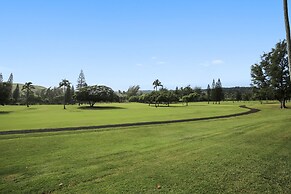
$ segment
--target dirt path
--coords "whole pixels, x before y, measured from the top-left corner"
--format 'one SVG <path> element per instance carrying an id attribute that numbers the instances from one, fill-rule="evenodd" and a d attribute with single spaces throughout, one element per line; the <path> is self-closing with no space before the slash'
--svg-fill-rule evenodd
<path id="1" fill-rule="evenodd" d="M 246 115 L 258 112 L 261 111 L 258 109 L 250 108 L 243 105 L 244 106 L 240 106 L 240 108 L 244 108 L 249 110 L 245 112 L 226 115 L 200 118 L 184 119 L 174 120 L 160 121 L 156 121 L 142 122 L 134 123 L 114 124 L 105 125 L 91 126 L 75 127 L 55 128 L 32 129 L 22 130 L 16 130 L 0 131 L 0 135 L 17 134 L 39 133 L 46 132 L 53 132 L 66 131 L 87 130 L 97 129 L 114 128 L 124 127 L 137 126 L 151 125 L 166 124 L 174 123 L 189 122 L 207 120 L 220 119 L 224 118 L 228 118 Z"/>

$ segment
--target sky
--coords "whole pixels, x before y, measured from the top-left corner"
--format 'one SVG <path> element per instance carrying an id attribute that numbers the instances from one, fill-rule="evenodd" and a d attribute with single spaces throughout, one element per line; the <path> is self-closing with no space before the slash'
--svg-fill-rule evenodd
<path id="1" fill-rule="evenodd" d="M 34 84 L 49 87 L 57 86 L 62 79 L 67 79 L 76 86 L 80 70 L 84 72 L 87 84 L 92 85 L 98 84 L 106 85 L 116 90 L 127 90 L 129 86 L 138 85 L 144 90 L 153 89 L 152 82 L 158 78 L 166 88 L 184 87 L 188 85 L 205 88 L 214 80 L 221 79 L 223 87 L 244 86 L 249 86 L 251 82 L 250 71 L 250 66 L 260 61 L 260 56 L 265 52 L 269 52 L 278 41 L 285 39 L 283 5 L 282 0 L 114 0 L 0 0 L 0 71 L 6 81 L 12 72 L 16 83 L 24 83 L 30 81 Z"/>

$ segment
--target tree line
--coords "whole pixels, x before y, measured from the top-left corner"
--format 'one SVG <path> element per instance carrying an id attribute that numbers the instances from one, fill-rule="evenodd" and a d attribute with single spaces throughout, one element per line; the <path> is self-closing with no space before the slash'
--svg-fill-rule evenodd
<path id="1" fill-rule="evenodd" d="M 174 90 L 170 90 L 166 89 L 159 79 L 155 79 L 153 83 L 153 91 L 146 93 L 139 92 L 139 86 L 133 86 L 128 89 L 127 92 L 124 92 L 123 95 L 127 95 L 128 101 L 131 102 L 135 102 L 148 103 L 149 105 L 153 104 L 157 107 L 161 105 L 165 105 L 169 106 L 172 103 L 176 103 L 183 102 L 187 107 L 189 102 L 209 101 L 213 101 L 213 103 L 220 103 L 224 98 L 222 85 L 220 79 L 216 82 L 213 80 L 214 83 L 210 89 L 209 84 L 207 91 L 203 90 L 199 87 L 195 87 L 193 88 L 189 85 L 185 87 L 178 87 Z"/>
<path id="2" fill-rule="evenodd" d="M 59 86 L 39 89 L 31 82 L 27 82 L 21 87 L 18 83 L 12 92 L 13 80 L 13 74 L 11 73 L 9 78 L 7 81 L 3 81 L 2 73 L 0 73 L 0 102 L 2 105 L 9 104 L 24 104 L 28 107 L 32 104 L 63 104 L 65 110 L 67 104 L 74 104 L 78 103 L 79 105 L 85 103 L 93 106 L 98 102 L 138 102 L 152 104 L 156 106 L 165 105 L 169 106 L 172 103 L 182 102 L 188 105 L 189 102 L 208 101 L 215 101 L 215 103 L 220 103 L 220 101 L 224 99 L 220 79 L 216 82 L 213 80 L 212 88 L 208 88 L 207 92 L 199 87 L 195 87 L 193 88 L 189 85 L 185 87 L 178 87 L 174 90 L 169 90 L 163 87 L 162 83 L 157 78 L 153 83 L 153 91 L 147 92 L 141 91 L 138 85 L 129 87 L 127 91 L 122 91 L 114 92 L 110 87 L 102 85 L 95 85 L 89 86 L 86 82 L 84 72 L 83 73 L 82 69 L 77 80 L 76 90 L 69 80 L 65 79 L 61 80 Z"/>
<path id="3" fill-rule="evenodd" d="M 169 90 L 163 85 L 159 79 L 154 80 L 152 84 L 154 89 L 151 91 L 141 91 L 139 85 L 130 86 L 127 91 L 120 91 L 114 92 L 110 87 L 101 85 L 95 85 L 89 86 L 86 82 L 84 72 L 83 73 L 82 69 L 77 80 L 76 90 L 69 80 L 63 79 L 59 84 L 59 86 L 39 89 L 31 82 L 27 82 L 21 87 L 18 83 L 12 92 L 13 78 L 13 74 L 10 75 L 8 80 L 4 83 L 2 74 L 0 72 L 0 102 L 2 105 L 7 104 L 25 104 L 28 106 L 31 104 L 63 104 L 65 109 L 67 104 L 88 104 L 93 107 L 98 102 L 139 102 L 157 106 L 164 105 L 168 106 L 172 103 L 182 103 L 187 106 L 189 102 L 199 102 L 204 101 L 210 103 L 219 103 L 225 100 L 239 101 L 244 100 L 255 100 L 253 91 L 248 87 L 223 88 L 219 78 L 217 81 L 213 80 L 211 86 L 208 84 L 207 88 L 203 89 L 200 87 L 192 87 L 189 85 L 185 87 L 177 87 L 173 90 Z"/>

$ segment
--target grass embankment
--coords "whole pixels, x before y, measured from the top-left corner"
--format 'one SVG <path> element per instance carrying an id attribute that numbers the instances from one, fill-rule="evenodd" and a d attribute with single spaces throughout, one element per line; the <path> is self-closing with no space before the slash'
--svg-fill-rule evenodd
<path id="1" fill-rule="evenodd" d="M 1 107 L 0 112 L 0 131 L 26 129 L 53 128 L 75 127 L 84 126 L 91 126 L 111 124 L 131 123 L 138 122 L 159 121 L 194 118 L 224 115 L 247 111 L 245 109 L 239 108 L 239 104 L 233 105 L 232 104 L 210 105 L 206 103 L 193 103 L 188 106 L 184 106 L 180 104 L 171 105 L 170 107 L 158 107 L 160 108 L 151 107 L 145 104 L 131 103 L 114 103 L 112 104 L 102 104 L 91 109 L 85 106 L 80 107 L 76 105 L 72 106 L 67 106 L 67 110 L 63 110 L 61 105 L 57 106 L 53 105 L 44 105 L 32 106 L 28 108 L 24 106 L 9 106 Z"/>
<path id="2" fill-rule="evenodd" d="M 1 154 L 0 163 L 0 188 L 2 193 L 43 193 L 123 193 L 152 193 L 156 192 L 171 193 L 289 193 L 291 189 L 291 110 L 279 110 L 276 105 L 257 105 L 262 111 L 255 114 L 227 119 L 163 125 L 123 128 L 99 131 L 47 133 L 20 135 L 10 135 L 0 136 L 0 150 Z M 162 186 L 159 190 L 156 185 Z"/>

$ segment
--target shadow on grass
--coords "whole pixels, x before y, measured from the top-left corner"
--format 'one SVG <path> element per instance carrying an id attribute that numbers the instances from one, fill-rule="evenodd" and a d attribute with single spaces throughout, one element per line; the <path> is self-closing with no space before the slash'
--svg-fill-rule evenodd
<path id="1" fill-rule="evenodd" d="M 162 104 L 161 103 L 158 107 L 158 105 L 156 106 L 153 104 L 151 104 L 150 107 L 156 108 L 154 107 L 161 108 L 183 108 L 187 107 L 187 106 L 180 104 L 182 105 L 176 104 L 170 104 L 170 106 Z"/>
<path id="2" fill-rule="evenodd" d="M 92 106 L 94 107 L 86 106 L 81 106 L 83 107 L 78 107 L 78 109 L 87 110 L 107 110 L 122 109 L 127 109 L 123 107 L 109 106 Z"/>
<path id="3" fill-rule="evenodd" d="M 4 114 L 8 114 L 13 112 L 11 111 L 0 111 L 0 115 Z"/>

